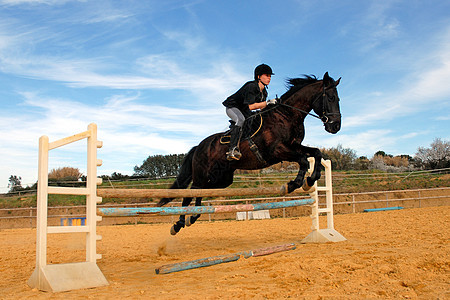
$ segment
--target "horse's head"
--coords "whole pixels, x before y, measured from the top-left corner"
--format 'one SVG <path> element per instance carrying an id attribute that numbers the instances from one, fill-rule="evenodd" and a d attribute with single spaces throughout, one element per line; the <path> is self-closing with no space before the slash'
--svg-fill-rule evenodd
<path id="1" fill-rule="evenodd" d="M 317 97 L 313 103 L 312 102 L 312 107 L 316 114 L 319 116 L 323 123 L 327 132 L 334 134 L 340 130 L 341 126 L 341 118 L 338 93 L 336 88 L 339 83 L 341 78 L 336 81 L 328 75 L 328 72 L 326 72 L 323 79 L 323 86 L 321 95 Z"/>
<path id="2" fill-rule="evenodd" d="M 335 134 L 340 130 L 341 124 L 341 118 L 338 93 L 336 88 L 340 81 L 340 78 L 336 81 L 329 76 L 327 71 L 324 76 L 323 80 L 318 80 L 314 75 L 306 75 L 302 78 L 291 78 L 287 80 L 287 83 L 290 88 L 286 93 L 281 96 L 280 101 L 281 106 L 287 107 L 292 110 L 298 111 L 304 114 L 301 123 L 306 115 L 311 115 L 322 120 L 326 131 Z M 311 108 L 317 115 L 310 113 Z"/>

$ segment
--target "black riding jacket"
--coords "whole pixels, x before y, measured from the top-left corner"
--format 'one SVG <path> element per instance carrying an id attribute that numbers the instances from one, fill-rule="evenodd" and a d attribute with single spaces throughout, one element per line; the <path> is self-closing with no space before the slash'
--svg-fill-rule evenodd
<path id="1" fill-rule="evenodd" d="M 246 117 L 250 116 L 251 112 L 248 106 L 254 103 L 266 101 L 267 95 L 268 94 L 266 89 L 260 90 L 259 85 L 257 80 L 253 80 L 255 81 L 250 81 L 244 84 L 237 92 L 230 96 L 222 103 L 224 106 L 229 108 L 234 107 L 238 108 L 243 114 Z"/>

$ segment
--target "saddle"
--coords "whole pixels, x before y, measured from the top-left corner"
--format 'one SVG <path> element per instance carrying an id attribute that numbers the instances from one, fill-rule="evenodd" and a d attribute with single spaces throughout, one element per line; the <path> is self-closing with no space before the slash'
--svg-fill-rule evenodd
<path id="1" fill-rule="evenodd" d="M 254 138 L 253 137 L 262 129 L 263 119 L 261 114 L 248 118 L 245 122 L 242 135 L 241 140 Z M 223 134 L 220 139 L 220 143 L 223 144 L 229 144 L 230 142 L 231 134 L 230 136 L 231 129 L 235 125 L 234 121 L 230 120 L 230 129 L 224 133 Z"/>
<path id="2" fill-rule="evenodd" d="M 243 130 L 241 140 L 247 140 L 249 144 L 250 149 L 258 160 L 262 163 L 266 165 L 266 162 L 262 156 L 257 146 L 253 141 L 252 138 L 261 130 L 263 122 L 262 114 L 259 114 L 246 119 Z M 231 129 L 236 123 L 230 120 L 230 129 L 221 136 L 220 141 L 221 144 L 229 144 L 231 139 L 231 134 L 230 136 Z"/>

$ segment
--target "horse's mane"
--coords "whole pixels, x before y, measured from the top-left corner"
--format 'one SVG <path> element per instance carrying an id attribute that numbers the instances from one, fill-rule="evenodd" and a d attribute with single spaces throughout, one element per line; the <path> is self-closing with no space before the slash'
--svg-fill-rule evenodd
<path id="1" fill-rule="evenodd" d="M 287 99 L 302 88 L 308 85 L 316 82 L 319 81 L 314 75 L 302 75 L 305 77 L 299 78 L 288 78 L 286 81 L 286 85 L 289 90 L 282 95 L 280 99 L 283 101 Z"/>

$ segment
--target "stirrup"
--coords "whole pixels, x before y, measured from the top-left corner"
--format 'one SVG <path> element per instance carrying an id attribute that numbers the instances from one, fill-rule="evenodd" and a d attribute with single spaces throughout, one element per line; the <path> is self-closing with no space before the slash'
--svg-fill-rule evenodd
<path id="1" fill-rule="evenodd" d="M 226 152 L 227 156 L 227 160 L 231 161 L 234 160 L 241 160 L 239 159 L 243 156 L 242 155 L 237 147 L 235 147 L 230 151 Z"/>

